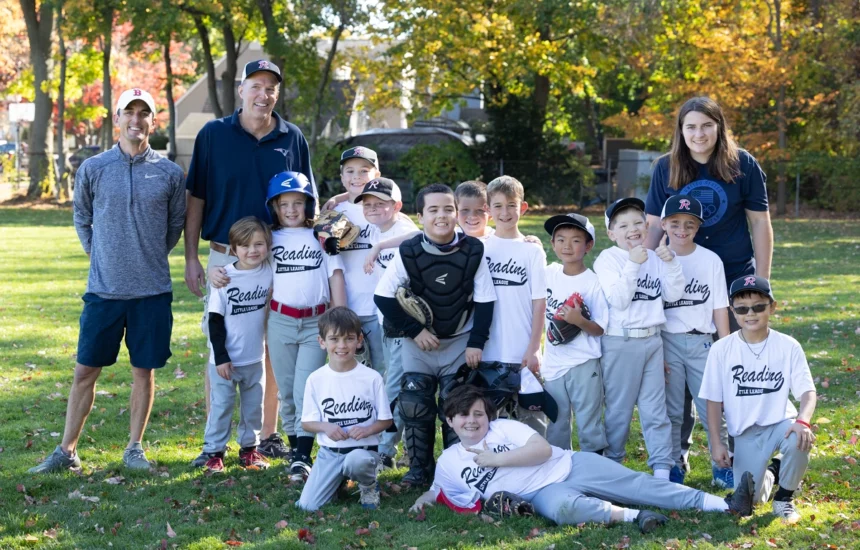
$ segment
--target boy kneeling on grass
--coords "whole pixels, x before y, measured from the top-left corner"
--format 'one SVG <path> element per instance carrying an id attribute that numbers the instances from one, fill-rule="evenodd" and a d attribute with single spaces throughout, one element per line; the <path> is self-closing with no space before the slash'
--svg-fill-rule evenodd
<path id="1" fill-rule="evenodd" d="M 363 339 L 361 319 L 347 307 L 336 307 L 322 314 L 319 321 L 319 344 L 328 353 L 329 363 L 310 374 L 306 382 L 301 419 L 302 430 L 315 434 L 319 448 L 317 459 L 296 505 L 303 510 L 314 511 L 331 500 L 340 486 L 350 479 L 357 481 L 360 491 L 360 503 L 366 509 L 376 509 L 379 504 L 379 489 L 376 477 L 380 458 L 378 452 L 379 434 L 392 425 L 392 416 L 382 377 L 379 373 L 357 361 L 355 355 Z"/>
<path id="2" fill-rule="evenodd" d="M 637 522 L 641 532 L 646 533 L 667 522 L 669 518 L 656 512 L 622 507 L 617 504 L 728 512 L 742 516 L 752 515 L 754 480 L 749 472 L 743 473 L 734 494 L 726 499 L 630 469 L 594 453 L 565 450 L 552 446 L 532 429 L 516 421 L 497 419 L 494 404 L 476 386 L 461 386 L 451 392 L 445 402 L 444 412 L 447 423 L 460 438 L 460 442 L 445 450 L 436 464 L 434 485 L 416 501 L 411 510 L 415 512 L 425 505 L 440 502 L 461 513 L 479 513 L 484 505 L 482 501 L 501 491 L 518 496 L 532 505 L 537 514 L 559 524 Z"/>
<path id="3" fill-rule="evenodd" d="M 732 312 L 741 329 L 714 343 L 708 356 L 698 397 L 707 400 L 708 422 L 712 459 L 722 468 L 732 467 L 736 479 L 739 472 L 751 470 L 756 480 L 755 503 L 767 502 L 773 488 L 777 486 L 772 506 L 773 513 L 791 525 L 801 518 L 791 501 L 808 467 L 810 451 L 815 440 L 810 424 L 817 402 L 816 390 L 803 349 L 795 339 L 770 328 L 768 322 L 776 307 L 769 280 L 756 276 L 744 276 L 733 281 L 729 291 Z M 721 411 L 725 413 L 728 432 L 734 439 L 734 454 L 733 458 L 719 437 Z M 799 411 L 789 399 L 789 391 L 800 401 Z M 781 453 L 779 458 L 770 459 L 776 452 Z"/>

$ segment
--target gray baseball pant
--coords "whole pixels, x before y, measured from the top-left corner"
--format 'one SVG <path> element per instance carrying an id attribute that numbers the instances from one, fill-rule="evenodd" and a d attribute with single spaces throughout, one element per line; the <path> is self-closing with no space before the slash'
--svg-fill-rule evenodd
<path id="1" fill-rule="evenodd" d="M 608 446 L 603 455 L 620 463 L 626 455 L 625 445 L 628 439 L 634 406 L 638 405 L 640 420 L 648 454 L 648 465 L 652 470 L 672 468 L 676 463 L 672 455 L 671 424 L 666 412 L 665 382 L 662 339 L 658 333 L 646 338 L 629 338 L 605 335 L 601 338 L 602 354 L 601 363 L 604 381 L 605 415 L 605 426 Z"/>
<path id="2" fill-rule="evenodd" d="M 315 435 L 301 429 L 301 418 L 306 381 L 310 375 L 326 363 L 327 351 L 321 348 L 318 339 L 318 328 L 319 316 L 298 319 L 270 310 L 267 325 L 267 341 L 273 371 L 277 385 L 280 404 L 279 412 L 284 432 L 289 435 L 313 437 Z"/>
<path id="3" fill-rule="evenodd" d="M 365 346 L 369 347 L 369 352 L 371 367 L 384 377 L 385 375 L 387 362 L 384 350 L 382 336 L 383 338 L 382 328 L 377 317 L 374 313 L 374 315 L 360 317 L 362 328 L 365 338 Z"/>
<path id="4" fill-rule="evenodd" d="M 376 469 L 379 458 L 377 452 L 358 448 L 346 454 L 340 454 L 321 446 L 310 474 L 305 484 L 296 506 L 307 511 L 314 511 L 331 501 L 342 482 L 346 479 L 352 479 L 360 485 L 370 485 L 376 483 Z"/>
<path id="5" fill-rule="evenodd" d="M 240 447 L 250 447 L 259 445 L 259 435 L 262 428 L 264 385 L 264 371 L 262 361 L 252 364 L 234 368 L 230 380 L 226 380 L 217 373 L 216 365 L 210 363 L 208 367 L 210 382 L 210 408 L 205 430 L 203 452 L 208 453 L 225 452 L 231 434 L 233 410 L 238 386 L 240 401 L 240 419 L 237 428 L 237 440 Z"/>
<path id="6" fill-rule="evenodd" d="M 576 525 L 582 523 L 610 523 L 612 504 L 639 506 L 653 506 L 665 509 L 703 509 L 705 492 L 664 480 L 645 473 L 634 471 L 595 453 L 575 452 L 571 458 L 572 466 L 570 474 L 564 481 L 549 485 L 537 491 L 521 496 L 533 504 L 538 514 L 560 525 Z"/>
<path id="7" fill-rule="evenodd" d="M 565 449 L 571 449 L 571 412 L 576 418 L 579 447 L 582 451 L 599 452 L 608 446 L 603 419 L 603 379 L 599 359 L 593 359 L 569 369 L 562 377 L 545 382 L 545 389 L 556 401 L 559 411 L 557 421 L 548 425 L 546 438 L 550 444 Z"/>
<path id="8" fill-rule="evenodd" d="M 549 424 L 550 424 L 548 417 L 541 411 L 532 411 L 517 405 L 516 412 L 516 420 L 517 420 L 534 430 L 542 437 L 546 438 Z"/>
<path id="9" fill-rule="evenodd" d="M 708 431 L 706 401 L 698 397 L 703 377 L 706 361 L 714 338 L 709 334 L 694 335 L 687 333 L 674 333 L 662 332 L 664 359 L 668 366 L 669 372 L 665 390 L 667 411 L 672 427 L 672 457 L 679 461 L 682 453 L 682 427 L 684 422 L 685 394 L 688 386 L 698 414 L 707 435 Z M 728 439 L 725 421 L 723 418 L 720 433 L 721 442 L 728 448 Z"/>
<path id="10" fill-rule="evenodd" d="M 809 453 L 797 448 L 797 435 L 793 433 L 786 439 L 785 434 L 794 422 L 793 418 L 768 426 L 752 426 L 734 438 L 733 474 L 738 480 L 745 470 L 751 472 L 755 482 L 755 502 L 764 503 L 769 499 L 773 485 L 773 477 L 764 475 L 771 458 L 777 452 L 782 454 L 779 475 L 779 486 L 792 491 L 798 488 L 809 464 Z"/>
<path id="11" fill-rule="evenodd" d="M 396 401 L 400 393 L 403 368 L 401 353 L 402 347 L 402 338 L 391 338 L 383 336 L 382 340 L 385 359 L 386 372 L 384 376 L 386 393 L 392 404 Z M 392 413 L 396 432 L 383 431 L 380 435 L 379 453 L 391 457 L 396 457 L 396 448 L 402 437 L 403 429 L 403 423 L 399 407 L 395 407 Z"/>
<path id="12" fill-rule="evenodd" d="M 418 372 L 439 378 L 443 376 L 456 374 L 460 367 L 466 363 L 465 356 L 466 345 L 470 334 L 466 333 L 449 338 L 439 338 L 440 345 L 437 349 L 430 351 L 422 351 L 412 338 L 402 338 L 401 361 L 403 372 Z"/>

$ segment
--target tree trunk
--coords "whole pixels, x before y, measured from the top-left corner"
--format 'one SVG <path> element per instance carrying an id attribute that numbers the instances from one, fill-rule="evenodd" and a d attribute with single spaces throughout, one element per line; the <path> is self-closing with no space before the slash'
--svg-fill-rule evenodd
<path id="1" fill-rule="evenodd" d="M 168 159 L 174 162 L 177 156 L 176 139 L 176 111 L 175 102 L 173 94 L 173 76 L 170 53 L 171 41 L 169 37 L 164 46 L 164 59 L 166 70 L 166 95 L 168 106 L 169 116 L 168 137 L 169 141 L 168 150 Z"/>
<path id="2" fill-rule="evenodd" d="M 68 52 L 65 47 L 63 28 L 63 1 L 59 0 L 57 7 L 57 32 L 60 61 L 60 76 L 57 100 L 57 117 L 55 134 L 56 140 L 55 151 L 58 156 L 56 196 L 58 200 L 70 198 L 69 181 L 69 176 L 66 172 L 66 149 L 64 145 L 65 101 L 65 94 L 67 63 Z"/>
<path id="3" fill-rule="evenodd" d="M 786 213 L 787 189 L 786 176 L 786 152 L 787 146 L 785 108 L 785 85 L 783 81 L 779 87 L 776 104 L 777 112 L 778 148 L 780 153 L 777 180 L 777 215 L 783 217 Z M 773 36 L 774 48 L 779 65 L 783 63 L 782 54 L 783 50 L 781 22 L 781 0 L 774 0 L 775 35 Z"/>
<path id="4" fill-rule="evenodd" d="M 239 51 L 239 45 L 236 41 L 231 21 L 226 17 L 221 27 L 224 43 L 226 60 L 225 69 L 221 75 L 222 87 L 221 106 L 224 113 L 231 114 L 236 110 L 236 87 L 235 82 L 238 69 L 237 64 Z"/>
<path id="5" fill-rule="evenodd" d="M 310 151 L 312 157 L 316 152 L 316 148 L 320 131 L 319 126 L 321 122 L 322 110 L 325 93 L 331 72 L 334 58 L 336 54 L 339 40 L 346 28 L 346 22 L 341 18 L 341 24 L 336 28 L 332 38 L 332 43 L 328 53 L 321 77 L 315 100 L 316 112 L 312 122 L 311 133 Z"/>
<path id="6" fill-rule="evenodd" d="M 103 119 L 102 128 L 102 150 L 107 150 L 113 146 L 113 111 L 111 87 L 110 62 L 111 57 L 112 39 L 113 7 L 105 7 L 102 13 L 103 21 L 106 31 L 101 38 L 102 42 L 103 56 L 103 106 L 106 110 L 107 114 Z"/>
<path id="7" fill-rule="evenodd" d="M 285 107 L 285 101 L 287 81 L 287 74 L 285 70 L 285 66 L 287 54 L 287 44 L 282 31 L 275 18 L 273 11 L 272 0 L 255 0 L 263 19 L 266 30 L 266 39 L 264 45 L 265 51 L 269 54 L 271 61 L 277 65 L 282 71 L 283 80 L 280 85 L 278 99 L 275 106 L 275 110 L 286 119 L 288 118 Z"/>
<path id="8" fill-rule="evenodd" d="M 205 62 L 207 77 L 207 83 L 209 99 L 216 118 L 221 118 L 225 115 L 220 104 L 217 92 L 217 76 L 211 50 L 211 44 L 209 38 L 208 30 L 200 14 L 192 14 L 196 29 L 200 38 Z"/>
<path id="9" fill-rule="evenodd" d="M 37 11 L 35 0 L 20 0 L 22 10 L 26 25 L 30 49 L 30 59 L 34 75 L 34 91 L 35 115 L 30 127 L 29 146 L 29 183 L 27 197 L 34 200 L 41 196 L 43 182 L 48 174 L 50 167 L 48 136 L 52 112 L 52 100 L 42 86 L 48 82 L 48 61 L 50 57 L 53 21 L 54 12 L 51 3 L 42 1 Z"/>

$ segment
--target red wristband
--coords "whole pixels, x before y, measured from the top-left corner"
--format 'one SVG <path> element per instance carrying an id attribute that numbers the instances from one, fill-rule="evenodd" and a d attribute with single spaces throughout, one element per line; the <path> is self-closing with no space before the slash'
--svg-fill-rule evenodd
<path id="1" fill-rule="evenodd" d="M 802 420 L 797 419 L 796 418 L 795 423 L 798 423 L 810 429 L 813 427 L 808 423 Z"/>

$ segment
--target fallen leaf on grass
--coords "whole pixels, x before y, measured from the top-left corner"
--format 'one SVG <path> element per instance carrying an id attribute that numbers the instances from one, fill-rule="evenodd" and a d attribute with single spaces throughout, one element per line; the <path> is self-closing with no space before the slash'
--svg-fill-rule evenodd
<path id="1" fill-rule="evenodd" d="M 768 546 L 771 547 L 775 548 L 779 548 L 778 544 L 776 543 L 775 539 L 771 538 L 772 539 L 768 539 L 765 541 Z"/>
<path id="2" fill-rule="evenodd" d="M 26 489 L 24 485 L 22 484 L 18 484 L 16 487 L 17 492 L 21 492 L 22 493 L 26 492 Z"/>
<path id="3" fill-rule="evenodd" d="M 53 528 L 43 531 L 43 536 L 50 539 L 55 540 L 57 537 L 57 530 Z"/>
<path id="4" fill-rule="evenodd" d="M 298 529 L 297 536 L 299 541 L 309 543 L 307 544 L 312 544 L 316 541 L 310 530 L 305 528 Z"/>
<path id="5" fill-rule="evenodd" d="M 621 550 L 628 548 L 629 548 L 631 540 L 630 537 L 625 535 L 621 539 L 615 546 L 616 549 Z"/>
<path id="6" fill-rule="evenodd" d="M 100 501 L 99 497 L 89 496 L 83 495 L 80 491 L 76 489 L 76 490 L 68 494 L 68 499 L 78 499 L 94 503 L 98 503 Z"/>
<path id="7" fill-rule="evenodd" d="M 33 545 L 34 544 L 38 544 L 39 540 L 39 538 L 31 534 L 27 534 L 23 539 L 25 543 Z"/>
<path id="8" fill-rule="evenodd" d="M 426 520 L 426 512 L 424 508 L 422 508 L 419 512 L 414 519 L 415 521 L 422 522 Z"/>
<path id="9" fill-rule="evenodd" d="M 845 456 L 845 461 L 852 466 L 857 464 L 857 460 L 855 458 L 848 456 L 846 458 Z"/>
<path id="10" fill-rule="evenodd" d="M 817 420 L 817 424 L 827 424 L 831 423 L 831 420 L 825 417 L 819 417 Z"/>
<path id="11" fill-rule="evenodd" d="M 113 399 L 117 395 L 104 390 L 100 390 L 96 392 L 96 396 L 100 396 Z"/>
<path id="12" fill-rule="evenodd" d="M 480 514 L 479 518 L 484 522 L 490 524 L 494 523 L 495 520 L 490 516 L 486 514 Z"/>
<path id="13" fill-rule="evenodd" d="M 355 534 L 358 536 L 369 535 L 370 533 L 370 529 L 366 528 L 358 528 L 360 529 L 356 529 Z"/>
<path id="14" fill-rule="evenodd" d="M 123 476 L 115 476 L 106 479 L 105 482 L 111 485 L 119 485 L 123 483 L 125 479 Z"/>
<path id="15" fill-rule="evenodd" d="M 243 542 L 235 540 L 227 540 L 223 542 L 229 546 L 236 547 L 243 546 Z"/>
<path id="16" fill-rule="evenodd" d="M 167 536 L 170 538 L 175 538 L 177 535 L 175 531 L 173 529 L 168 522 L 166 525 L 167 532 Z"/>
<path id="17" fill-rule="evenodd" d="M 707 533 L 702 533 L 702 538 L 708 541 L 712 540 L 712 536 Z"/>
<path id="18" fill-rule="evenodd" d="M 275 528 L 280 530 L 288 527 L 288 522 L 285 520 L 281 520 L 275 524 Z"/>
<path id="19" fill-rule="evenodd" d="M 174 375 L 176 379 L 182 379 L 186 377 L 187 376 L 185 372 L 181 370 L 181 368 L 177 366 L 175 370 L 174 371 Z"/>

